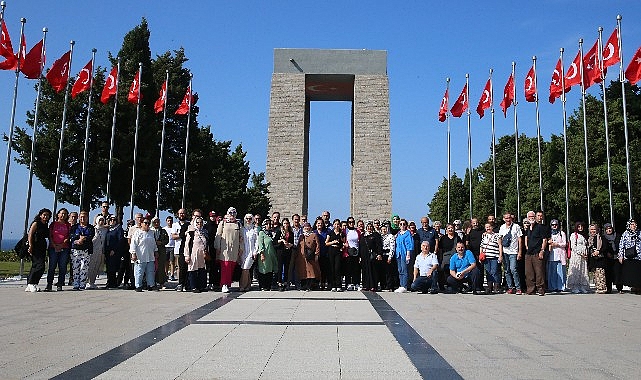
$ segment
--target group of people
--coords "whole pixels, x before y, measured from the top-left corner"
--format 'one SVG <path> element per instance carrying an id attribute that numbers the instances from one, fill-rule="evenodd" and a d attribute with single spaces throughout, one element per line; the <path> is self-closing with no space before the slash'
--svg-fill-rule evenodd
<path id="1" fill-rule="evenodd" d="M 159 218 L 139 213 L 125 227 L 109 211 L 109 203 L 103 202 L 101 211 L 90 225 L 87 211 L 77 213 L 61 208 L 51 224 L 51 210 L 41 209 L 28 230 L 29 253 L 32 261 L 26 291 L 37 293 L 48 255 L 49 266 L 45 291 L 53 291 L 56 268 L 58 270 L 57 291 L 63 290 L 69 261 L 71 265 L 69 284 L 73 290 L 94 289 L 97 276 L 106 265 L 107 281 L 105 288 L 124 288 L 139 291 L 175 288 L 169 284 L 177 280 L 176 290 L 193 292 L 214 291 L 230 292 L 232 282 L 238 280 L 240 292 L 249 291 L 255 278 L 260 290 L 325 290 L 337 292 L 353 290 L 435 293 L 471 292 L 544 295 L 549 292 L 591 293 L 590 272 L 598 293 L 622 292 L 625 284 L 635 293 L 641 292 L 641 241 L 635 220 L 628 221 L 624 234 L 619 235 L 606 223 L 602 233 L 598 225 L 577 222 L 571 235 L 562 231 L 559 221 L 554 219 L 547 225 L 542 211 L 530 211 L 520 224 L 509 211 L 504 214 L 500 226 L 494 216 L 488 216 L 483 226 L 476 217 L 463 223 L 459 219 L 443 226 L 437 220 L 431 225 L 428 217 L 421 218 L 419 226 L 394 214 L 389 220 L 364 221 L 353 218 L 331 220 L 329 211 L 325 211 L 310 223 L 305 215 L 294 214 L 288 219 L 275 212 L 269 218 L 249 213 L 238 219 L 236 209 L 231 206 L 223 216 L 210 211 L 206 220 L 201 209 L 194 209 L 188 219 L 186 210 L 180 209 L 175 217 L 168 216 L 163 227 Z"/>

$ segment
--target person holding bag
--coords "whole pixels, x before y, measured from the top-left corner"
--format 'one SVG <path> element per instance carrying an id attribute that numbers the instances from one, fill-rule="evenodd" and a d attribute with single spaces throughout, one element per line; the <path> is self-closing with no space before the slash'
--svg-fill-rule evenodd
<path id="1" fill-rule="evenodd" d="M 637 229 L 637 224 L 635 220 L 632 219 L 627 222 L 626 230 L 622 235 L 619 247 L 618 257 L 620 264 L 622 264 L 622 280 L 623 285 L 630 286 L 632 293 L 641 294 L 641 240 L 639 237 L 639 232 Z"/>

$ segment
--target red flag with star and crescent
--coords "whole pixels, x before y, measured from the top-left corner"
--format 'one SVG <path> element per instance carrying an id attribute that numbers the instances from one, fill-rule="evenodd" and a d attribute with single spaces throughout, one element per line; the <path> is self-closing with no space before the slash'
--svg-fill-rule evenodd
<path id="1" fill-rule="evenodd" d="M 526 101 L 531 102 L 535 102 L 537 99 L 536 76 L 534 64 L 530 69 L 526 77 L 525 82 L 524 88 L 525 92 L 525 97 Z"/>
<path id="2" fill-rule="evenodd" d="M 79 94 L 87 90 L 91 87 L 93 70 L 92 63 L 91 59 L 79 73 L 75 82 L 72 88 L 71 96 L 73 100 Z"/>
<path id="3" fill-rule="evenodd" d="M 572 86 L 581 84 L 580 66 L 581 62 L 581 52 L 579 51 L 573 62 L 569 66 L 567 71 L 565 74 L 565 92 L 569 92 L 569 90 Z"/>
<path id="4" fill-rule="evenodd" d="M 446 120 L 447 116 L 448 109 L 448 105 L 449 93 L 448 95 L 449 90 L 447 88 L 446 91 L 442 99 L 438 115 L 438 119 L 440 122 L 444 122 Z"/>
<path id="5" fill-rule="evenodd" d="M 461 117 L 464 112 L 468 109 L 467 87 L 467 83 L 463 89 L 456 101 L 451 108 L 450 112 L 453 117 Z"/>
<path id="6" fill-rule="evenodd" d="M 602 75 L 604 74 L 601 69 L 599 62 L 598 51 L 598 39 L 589 51 L 584 55 L 583 59 L 583 63 L 584 85 L 585 89 L 589 88 L 593 84 L 602 82 Z"/>
<path id="7" fill-rule="evenodd" d="M 135 76 L 131 85 L 130 88 L 128 95 L 128 101 L 131 103 L 137 104 L 140 99 L 142 99 L 142 95 L 140 91 L 140 73 L 140 69 Z"/>
<path id="8" fill-rule="evenodd" d="M 4 20 L 0 20 L 0 55 L 6 59 L 0 63 L 0 70 L 10 70 L 15 69 L 17 64 L 17 60 L 13 50 L 11 39 L 6 26 Z"/>
<path id="9" fill-rule="evenodd" d="M 164 110 L 165 102 L 167 94 L 167 82 L 165 81 L 162 86 L 160 92 L 159 97 L 156 101 L 154 105 L 154 111 L 155 113 L 159 113 L 163 111 Z"/>
<path id="10" fill-rule="evenodd" d="M 561 77 L 562 69 L 562 65 L 561 58 L 558 59 L 555 69 L 552 75 L 550 86 L 550 92 L 549 101 L 552 105 L 555 101 L 559 97 L 563 94 L 562 81 L 561 83 L 562 75 Z M 566 93 L 571 89 L 566 89 Z"/>
<path id="11" fill-rule="evenodd" d="M 615 29 L 603 47 L 602 57 L 604 69 L 613 65 L 620 62 L 620 53 L 618 39 L 618 28 Z"/>
<path id="12" fill-rule="evenodd" d="M 628 66 L 625 71 L 625 76 L 628 81 L 633 85 L 637 83 L 641 78 L 641 46 L 636 52 Z"/>
<path id="13" fill-rule="evenodd" d="M 45 54 L 43 48 L 44 41 L 40 40 L 37 44 L 32 47 L 30 51 L 26 54 L 22 63 L 21 64 L 20 71 L 24 74 L 26 78 L 31 79 L 37 79 L 41 76 L 42 72 L 45 62 Z"/>
<path id="14" fill-rule="evenodd" d="M 111 97 L 117 93 L 118 73 L 118 67 L 113 67 L 110 73 L 105 82 L 103 90 L 101 94 L 101 101 L 104 105 L 108 102 Z"/>
<path id="15" fill-rule="evenodd" d="M 514 91 L 515 93 L 514 78 L 512 74 L 511 74 L 505 86 L 504 91 L 504 95 L 502 100 L 500 106 L 504 114 L 504 117 L 506 117 L 507 109 L 511 106 L 514 101 Z"/>
<path id="16" fill-rule="evenodd" d="M 192 104 L 193 98 L 193 97 L 190 86 L 189 86 L 183 99 L 183 100 L 178 108 L 175 112 L 176 115 L 184 115 L 188 113 Z"/>
<path id="17" fill-rule="evenodd" d="M 481 119 L 484 115 L 484 111 L 491 107 L 492 99 L 492 87 L 491 78 L 489 78 L 486 84 L 482 94 L 479 100 L 476 110 Z"/>
<path id="18" fill-rule="evenodd" d="M 69 51 L 57 60 L 56 60 L 47 74 L 46 77 L 48 81 L 56 92 L 60 92 L 66 87 L 69 76 L 69 66 L 71 54 L 71 51 Z"/>

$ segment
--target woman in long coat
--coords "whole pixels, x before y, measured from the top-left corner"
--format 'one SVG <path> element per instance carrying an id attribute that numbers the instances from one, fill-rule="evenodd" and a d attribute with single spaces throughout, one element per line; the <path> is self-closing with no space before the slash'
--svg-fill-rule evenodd
<path id="1" fill-rule="evenodd" d="M 312 290 L 317 284 L 320 279 L 320 268 L 319 264 L 320 246 L 317 235 L 313 232 L 310 224 L 306 222 L 303 226 L 303 236 L 301 236 L 298 255 L 296 257 L 296 263 L 295 265 L 298 277 L 301 281 L 301 286 L 303 290 Z"/>
<path id="2" fill-rule="evenodd" d="M 187 267 L 188 276 L 190 287 L 194 293 L 199 293 L 206 288 L 206 270 L 205 257 L 208 253 L 208 245 L 207 232 L 203 227 L 204 223 L 202 217 L 194 217 L 188 228 L 186 235 L 184 254 Z"/>
<path id="3" fill-rule="evenodd" d="M 259 286 L 260 290 L 266 291 L 271 289 L 273 273 L 277 267 L 277 257 L 274 245 L 274 232 L 272 228 L 270 219 L 266 219 L 263 223 L 263 227 L 258 234 L 257 241 L 257 254 L 255 259 L 256 261 L 259 274 L 258 276 Z"/>
<path id="4" fill-rule="evenodd" d="M 232 282 L 233 273 L 238 260 L 244 249 L 244 243 L 240 223 L 236 220 L 237 212 L 235 208 L 230 207 L 227 212 L 223 220 L 219 223 L 215 239 L 215 247 L 217 254 L 217 259 L 221 264 L 221 287 L 223 293 L 228 293 Z"/>

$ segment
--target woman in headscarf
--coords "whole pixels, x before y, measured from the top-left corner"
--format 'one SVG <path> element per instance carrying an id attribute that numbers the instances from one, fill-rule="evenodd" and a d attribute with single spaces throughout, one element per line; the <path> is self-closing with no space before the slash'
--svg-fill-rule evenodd
<path id="1" fill-rule="evenodd" d="M 303 226 L 303 234 L 300 241 L 300 249 L 296 258 L 296 263 L 295 265 L 298 277 L 301 281 L 301 289 L 309 291 L 316 288 L 320 279 L 320 267 L 318 262 L 320 254 L 320 244 L 318 240 L 318 236 L 312 231 L 311 223 L 305 223 Z"/>
<path id="2" fill-rule="evenodd" d="M 257 254 L 258 247 L 257 245 L 258 231 L 254 223 L 253 214 L 247 213 L 244 218 L 244 225 L 242 230 L 244 245 L 244 250 L 240 260 L 241 270 L 242 268 L 241 277 L 239 283 L 240 291 L 243 292 L 250 290 L 251 284 L 251 269 Z"/>
<path id="3" fill-rule="evenodd" d="M 557 219 L 553 219 L 550 224 L 551 230 L 551 236 L 548 243 L 548 246 L 550 250 L 547 267 L 547 273 L 548 291 L 555 292 L 560 292 L 565 290 L 566 259 L 567 259 L 567 236 L 561 229 L 560 223 Z"/>
<path id="4" fill-rule="evenodd" d="M 622 293 L 623 288 L 622 279 L 622 266 L 618 259 L 619 246 L 621 235 L 616 233 L 611 223 L 605 223 L 604 226 L 603 243 L 603 247 L 607 262 L 606 273 L 606 283 L 607 293 L 611 293 L 613 284 L 615 285 L 618 292 Z"/>
<path id="5" fill-rule="evenodd" d="M 232 278 L 235 266 L 244 249 L 244 244 L 240 224 L 236 219 L 237 213 L 235 207 L 230 207 L 223 219 L 218 226 L 215 241 L 215 246 L 217 253 L 217 258 L 221 263 L 221 287 L 223 293 L 228 293 L 232 282 Z"/>
<path id="6" fill-rule="evenodd" d="M 622 235 L 619 247 L 618 258 L 621 265 L 622 263 L 622 281 L 623 285 L 630 286 L 632 292 L 637 294 L 641 293 L 641 241 L 636 221 L 631 219 L 627 223 L 626 230 Z"/>
<path id="7" fill-rule="evenodd" d="M 95 218 L 94 223 L 95 221 L 94 227 L 95 233 L 92 240 L 93 246 L 93 252 L 90 258 L 88 267 L 87 282 L 84 289 L 97 289 L 95 281 L 101 270 L 104 264 L 104 250 L 106 234 L 108 227 L 106 226 L 107 222 L 105 218 L 102 214 L 98 214 Z"/>
<path id="8" fill-rule="evenodd" d="M 607 290 L 605 276 L 606 259 L 603 250 L 603 241 L 600 232 L 599 226 L 595 223 L 591 223 L 589 227 L 588 250 L 588 271 L 594 273 L 593 276 L 597 294 L 605 294 Z"/>
<path id="9" fill-rule="evenodd" d="M 207 233 L 204 227 L 204 223 L 202 217 L 196 215 L 192 220 L 187 230 L 184 251 L 185 261 L 187 265 L 188 279 L 192 292 L 197 293 L 207 289 L 205 263 L 205 257 L 207 254 L 208 244 Z"/>
<path id="10" fill-rule="evenodd" d="M 571 251 L 568 267 L 568 272 L 566 288 L 575 294 L 582 293 L 589 293 L 590 289 L 589 285 L 587 261 L 587 240 L 585 237 L 585 224 L 582 222 L 576 222 L 574 232 L 570 237 Z"/>
<path id="11" fill-rule="evenodd" d="M 393 214 L 391 218 L 390 219 L 390 224 L 389 231 L 392 235 L 396 235 L 400 229 L 399 222 L 400 224 L 400 216 L 397 214 Z"/>
<path id="12" fill-rule="evenodd" d="M 276 268 L 277 262 L 276 251 L 274 245 L 274 232 L 272 228 L 271 220 L 269 218 L 264 220 L 262 227 L 257 236 L 257 253 L 255 259 L 257 264 L 259 289 L 263 291 L 269 291 L 271 288 L 273 273 Z"/>
<path id="13" fill-rule="evenodd" d="M 127 257 L 127 240 L 124 235 L 124 231 L 116 216 L 111 214 L 109 217 L 109 226 L 105 240 L 105 256 L 107 276 L 106 289 L 116 288 L 120 285 L 117 280 L 117 273 L 121 264 L 121 259 Z"/>

